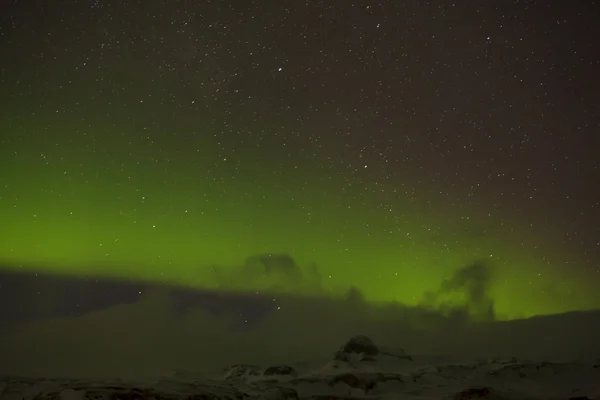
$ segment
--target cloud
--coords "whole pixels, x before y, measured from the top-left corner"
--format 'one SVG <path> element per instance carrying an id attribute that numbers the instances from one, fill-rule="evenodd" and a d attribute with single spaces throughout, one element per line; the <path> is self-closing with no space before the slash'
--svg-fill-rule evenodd
<path id="1" fill-rule="evenodd" d="M 472 318 L 479 320 L 495 320 L 494 301 L 490 294 L 491 283 L 492 274 L 490 265 L 484 261 L 477 261 L 458 270 L 448 279 L 443 281 L 437 291 L 427 293 L 422 304 L 425 306 L 438 310 L 446 315 L 456 314 L 464 314 Z"/>
<path id="2" fill-rule="evenodd" d="M 600 313 L 576 313 L 560 316 L 541 317 L 522 321 L 495 321 L 494 302 L 489 292 L 493 271 L 489 264 L 476 261 L 459 269 L 435 290 L 427 294 L 418 306 L 411 307 L 400 304 L 374 304 L 367 302 L 358 288 L 347 288 L 345 296 L 330 296 L 321 289 L 319 272 L 316 266 L 301 270 L 288 255 L 251 256 L 242 267 L 214 269 L 220 289 L 215 292 L 185 290 L 162 286 L 147 286 L 139 300 L 101 308 L 79 317 L 55 317 L 28 323 L 0 337 L 0 373 L 51 376 L 111 376 L 128 377 L 163 374 L 174 369 L 213 371 L 233 363 L 269 364 L 328 358 L 342 342 L 352 335 L 363 334 L 371 337 L 378 344 L 405 348 L 409 353 L 457 357 L 521 357 L 564 358 L 600 353 L 600 345 L 595 338 L 600 336 Z M 248 293 L 247 287 L 267 289 L 258 296 L 254 292 Z M 118 290 L 113 282 L 105 290 Z"/>
<path id="3" fill-rule="evenodd" d="M 207 278 L 216 282 L 218 287 L 223 290 L 266 290 L 278 292 L 288 292 L 307 294 L 314 294 L 322 292 L 322 278 L 315 264 L 304 268 L 298 265 L 292 256 L 285 254 L 260 254 L 248 257 L 242 266 L 222 266 L 214 265 L 208 268 L 210 273 Z"/>
<path id="4" fill-rule="evenodd" d="M 243 322 L 237 311 L 211 312 L 199 305 L 182 314 L 173 313 L 172 294 L 166 289 L 156 288 L 142 296 L 138 302 L 118 305 L 74 318 L 54 318 L 33 322 L 0 337 L 0 373 L 51 376 L 124 377 L 163 374 L 174 369 L 213 371 L 233 363 L 272 364 L 330 357 L 334 350 L 351 335 L 364 334 L 371 337 L 378 344 L 404 347 L 409 353 L 461 357 L 515 356 L 553 358 L 600 354 L 600 346 L 596 339 L 600 334 L 600 313 L 576 313 L 560 316 L 534 318 L 529 320 L 504 322 L 493 321 L 475 322 L 461 314 L 460 318 L 437 311 L 430 306 L 409 307 L 398 304 L 374 305 L 365 302 L 357 289 L 353 289 L 347 298 L 333 298 L 322 296 L 278 296 L 271 312 L 256 321 Z M 485 304 L 489 301 L 485 283 L 489 277 L 484 267 L 475 264 L 458 271 L 431 296 L 435 300 L 449 291 L 460 290 L 466 292 L 467 304 Z M 453 310 L 460 310 L 455 303 Z M 253 301 L 249 296 L 245 301 Z"/>

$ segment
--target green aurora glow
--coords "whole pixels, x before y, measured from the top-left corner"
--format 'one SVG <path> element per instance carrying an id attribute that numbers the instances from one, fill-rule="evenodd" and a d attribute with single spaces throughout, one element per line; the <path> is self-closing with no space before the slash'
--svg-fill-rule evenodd
<path id="1" fill-rule="evenodd" d="M 592 110 L 595 72 L 588 33 L 579 40 L 564 40 L 563 10 L 522 11 L 531 21 L 500 29 L 513 12 L 490 7 L 487 15 L 468 5 L 447 8 L 448 19 L 433 18 L 441 13 L 436 4 L 393 2 L 384 7 L 370 7 L 377 15 L 345 3 L 323 9 L 319 3 L 291 2 L 284 7 L 266 7 L 249 2 L 210 2 L 199 6 L 166 7 L 162 2 L 98 2 L 61 5 L 50 1 L 32 7 L 20 1 L 1 17 L 0 53 L 7 61 L 0 68 L 0 259 L 4 267 L 61 274 L 140 279 L 219 289 L 208 268 L 216 263 L 234 271 L 248 256 L 264 253 L 289 253 L 302 267 L 316 262 L 328 292 L 357 286 L 369 301 L 397 301 L 414 306 L 460 268 L 482 259 L 492 266 L 491 292 L 499 318 L 514 318 L 599 307 L 597 231 L 597 121 Z"/>
<path id="2" fill-rule="evenodd" d="M 356 285 L 370 301 L 399 301 L 406 304 L 418 304 L 427 291 L 434 290 L 457 269 L 475 260 L 486 259 L 495 267 L 491 291 L 499 318 L 511 318 L 589 308 L 595 302 L 593 285 L 569 275 L 554 267 L 574 258 L 552 242 L 537 239 L 535 228 L 519 226 L 515 218 L 494 218 L 481 211 L 459 209 L 424 201 L 418 196 L 398 196 L 389 208 L 378 207 L 382 200 L 357 190 L 353 194 L 332 182 L 322 181 L 307 167 L 291 172 L 280 180 L 261 180 L 261 171 L 246 174 L 245 178 L 228 180 L 223 177 L 189 173 L 186 166 L 176 161 L 151 161 L 148 152 L 138 152 L 137 156 L 105 155 L 116 149 L 97 147 L 93 149 L 72 142 L 37 143 L 21 129 L 14 128 L 2 155 L 8 166 L 0 209 L 4 229 L 0 233 L 0 258 L 13 267 L 36 268 L 64 274 L 109 276 L 167 282 L 190 286 L 216 288 L 216 283 L 206 272 L 209 265 L 240 265 L 249 254 L 285 252 L 294 256 L 301 266 L 316 262 L 329 290 Z M 90 129 L 86 135 L 103 135 L 107 131 Z"/>

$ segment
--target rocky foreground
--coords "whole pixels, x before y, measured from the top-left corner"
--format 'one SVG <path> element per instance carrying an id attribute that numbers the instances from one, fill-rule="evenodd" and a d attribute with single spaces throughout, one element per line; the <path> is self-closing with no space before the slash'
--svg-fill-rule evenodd
<path id="1" fill-rule="evenodd" d="M 199 376 L 189 372 L 176 371 L 167 376 L 139 381 L 90 381 L 67 379 L 44 379 L 5 377 L 0 382 L 0 400 L 163 400 L 246 399 L 283 400 L 302 399 L 325 400 L 350 399 L 490 399 L 573 400 L 600 399 L 600 363 L 578 363 L 525 362 L 514 358 L 509 360 L 491 360 L 456 364 L 419 362 L 400 349 L 382 349 L 365 336 L 355 336 L 341 346 L 325 364 L 315 368 L 307 368 L 294 364 L 263 367 L 243 364 L 230 366 L 219 376 Z"/>

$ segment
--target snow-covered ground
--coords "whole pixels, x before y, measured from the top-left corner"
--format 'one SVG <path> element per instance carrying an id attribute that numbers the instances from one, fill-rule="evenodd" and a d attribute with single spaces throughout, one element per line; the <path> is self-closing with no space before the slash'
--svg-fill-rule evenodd
<path id="1" fill-rule="evenodd" d="M 273 400 L 296 399 L 475 399 L 517 399 L 570 400 L 600 399 L 600 363 L 580 362 L 541 362 L 516 359 L 458 362 L 442 358 L 410 356 L 402 349 L 380 348 L 365 336 L 354 336 L 325 359 L 269 366 L 233 365 L 218 373 L 201 375 L 190 371 L 172 371 L 161 376 L 136 381 L 108 380 L 58 379 L 3 377 L 0 382 L 0 400 L 7 400 L 159 400 L 182 399 L 196 400 L 207 399 L 269 399 Z"/>

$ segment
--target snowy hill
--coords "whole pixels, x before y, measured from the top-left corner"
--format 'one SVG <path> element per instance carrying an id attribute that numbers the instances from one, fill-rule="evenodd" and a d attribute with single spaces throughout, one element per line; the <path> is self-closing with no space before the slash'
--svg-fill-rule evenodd
<path id="1" fill-rule="evenodd" d="M 356 336 L 351 338 L 322 363 L 291 363 L 287 365 L 256 366 L 243 364 L 233 365 L 218 373 L 202 376 L 190 371 L 173 371 L 162 376 L 133 381 L 114 380 L 48 379 L 5 377 L 0 382 L 0 400 L 112 400 L 237 399 L 291 400 L 296 399 L 332 400 L 339 399 L 507 399 L 581 400 L 600 399 L 600 365 L 592 363 L 560 363 L 527 361 L 514 358 L 506 360 L 486 360 L 464 363 L 455 363 L 410 356 L 402 349 L 382 349 L 365 336 Z"/>

